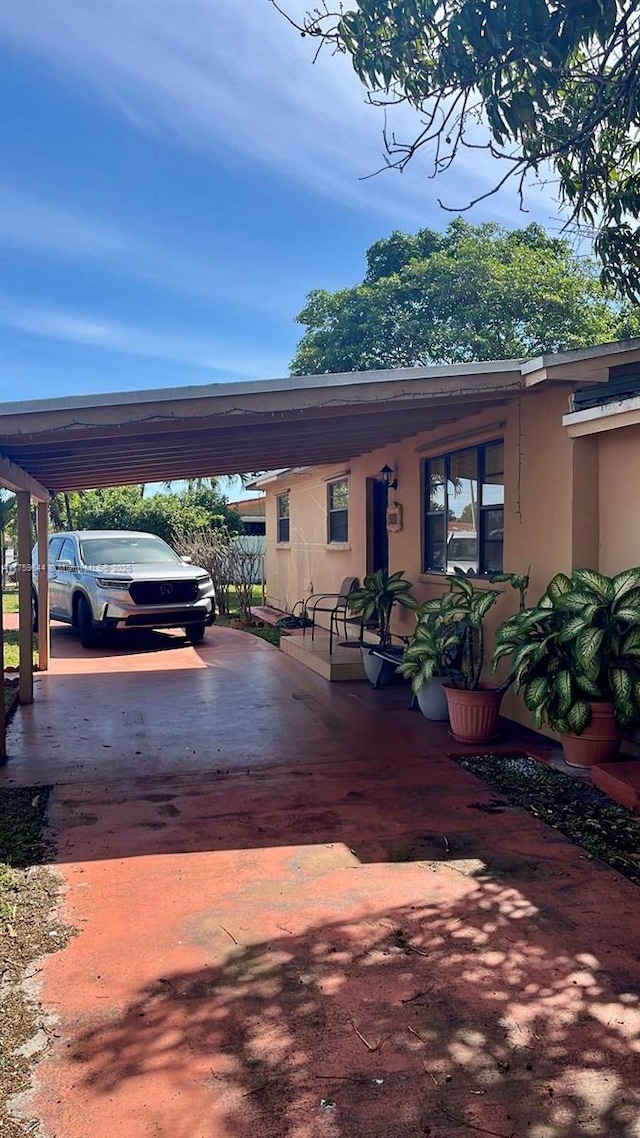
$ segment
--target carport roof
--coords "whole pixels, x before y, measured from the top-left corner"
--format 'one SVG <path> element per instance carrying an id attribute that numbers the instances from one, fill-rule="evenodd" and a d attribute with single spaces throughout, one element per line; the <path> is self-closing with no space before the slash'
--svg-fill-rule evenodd
<path id="1" fill-rule="evenodd" d="M 0 479 L 12 462 L 52 492 L 132 483 L 229 474 L 245 471 L 339 462 L 490 407 L 503 405 L 514 392 L 543 380 L 601 381 L 610 365 L 640 359 L 640 339 L 526 361 L 518 360 L 337 374 L 122 393 L 0 405 Z"/>

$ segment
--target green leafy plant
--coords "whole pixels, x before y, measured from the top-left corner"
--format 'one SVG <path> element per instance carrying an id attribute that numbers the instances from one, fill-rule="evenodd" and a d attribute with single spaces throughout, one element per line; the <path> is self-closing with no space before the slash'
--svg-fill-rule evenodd
<path id="1" fill-rule="evenodd" d="M 449 651 L 454 649 L 453 639 L 458 638 L 457 668 L 448 672 L 450 682 L 453 687 L 469 691 L 477 690 L 481 678 L 485 655 L 484 619 L 500 595 L 499 590 L 476 587 L 467 575 L 461 574 L 450 577 L 450 590 L 443 599 L 443 609 L 441 620 L 450 633 L 448 644 Z"/>
<path id="2" fill-rule="evenodd" d="M 404 578 L 404 572 L 400 571 L 390 574 L 385 570 L 379 570 L 365 577 L 362 586 L 350 594 L 348 603 L 351 611 L 360 617 L 365 625 L 375 618 L 377 622 L 377 632 L 381 646 L 389 645 L 391 638 L 390 625 L 393 608 L 396 604 L 411 610 L 417 610 L 418 604 L 412 593 L 412 584 Z"/>
<path id="3" fill-rule="evenodd" d="M 485 652 L 484 618 L 500 595 L 498 590 L 476 587 L 466 574 L 459 573 L 449 577 L 449 592 L 429 600 L 418 607 L 416 627 L 398 670 L 411 684 L 415 694 L 435 676 L 446 675 L 453 687 L 476 690 L 481 678 Z M 508 584 L 519 593 L 520 611 L 524 610 L 529 582 L 529 573 L 499 573 L 490 578 L 490 584 Z M 505 689 L 510 683 L 508 679 L 500 688 Z"/>
<path id="4" fill-rule="evenodd" d="M 610 578 L 590 569 L 576 569 L 570 577 L 560 572 L 553 578 L 537 605 L 524 609 L 504 622 L 497 631 L 492 660 L 494 668 L 501 659 L 510 657 L 511 667 L 507 684 L 514 683 L 539 728 L 545 722 L 560 734 L 581 734 L 591 721 L 591 701 L 612 703 L 616 720 L 623 729 L 640 720 L 640 567 L 635 567 Z"/>
<path id="5" fill-rule="evenodd" d="M 450 675 L 459 659 L 461 639 L 458 629 L 447 621 L 449 593 L 421 604 L 416 612 L 417 621 L 415 630 L 411 639 L 405 650 L 402 663 L 398 667 L 397 671 L 411 683 L 415 695 L 436 676 Z"/>
<path id="6" fill-rule="evenodd" d="M 526 596 L 530 582 L 529 571 L 526 573 L 501 573 L 493 574 L 490 578 L 491 583 L 509 583 L 513 589 L 519 593 L 519 608 L 521 612 L 526 606 Z"/>

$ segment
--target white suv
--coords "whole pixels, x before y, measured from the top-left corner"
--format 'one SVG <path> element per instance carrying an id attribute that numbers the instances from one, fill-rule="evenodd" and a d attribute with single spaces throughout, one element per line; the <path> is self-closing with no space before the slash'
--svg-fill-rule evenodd
<path id="1" fill-rule="evenodd" d="M 95 646 L 101 632 L 115 628 L 153 629 L 183 627 L 192 644 L 201 641 L 207 628 L 215 619 L 215 593 L 211 578 L 205 569 L 190 564 L 159 537 L 145 532 L 104 530 L 57 533 L 49 537 L 49 607 L 52 618 L 77 627 L 83 647 Z M 38 605 L 38 560 L 36 547 L 33 552 L 34 621 L 37 625 Z"/>

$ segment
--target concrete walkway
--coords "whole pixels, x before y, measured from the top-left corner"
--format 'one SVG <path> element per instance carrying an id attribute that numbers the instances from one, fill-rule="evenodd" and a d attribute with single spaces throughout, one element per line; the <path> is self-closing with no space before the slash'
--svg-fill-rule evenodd
<path id="1" fill-rule="evenodd" d="M 66 629 L 55 630 L 53 671 L 37 679 L 36 704 L 19 712 L 10 730 L 10 763 L 0 774 L 1 784 L 54 783 L 51 816 L 56 831 L 67 915 L 80 934 L 43 964 L 41 998 L 56 1020 L 34 1093 L 22 1106 L 50 1138 L 475 1138 L 640 1138 L 640 894 L 636 888 L 515 807 L 488 814 L 493 792 L 450 760 L 446 732 L 407 710 L 405 689 L 372 692 L 365 684 L 329 685 L 262 642 L 239 632 L 214 629 L 197 651 L 168 635 L 85 653 Z"/>

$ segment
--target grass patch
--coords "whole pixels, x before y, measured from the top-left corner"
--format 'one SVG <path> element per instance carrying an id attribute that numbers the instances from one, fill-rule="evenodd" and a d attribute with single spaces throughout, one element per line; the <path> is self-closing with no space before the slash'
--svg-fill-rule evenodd
<path id="1" fill-rule="evenodd" d="M 255 626 L 247 626 L 246 631 L 253 635 L 258 637 L 279 648 L 281 637 L 281 630 L 267 624 Z"/>
<path id="2" fill-rule="evenodd" d="M 252 586 L 252 605 L 263 605 L 263 600 L 262 587 L 259 583 Z M 230 607 L 234 610 L 238 609 L 236 599 L 237 591 L 235 585 L 229 585 L 229 593 Z"/>
<path id="3" fill-rule="evenodd" d="M 19 669 L 19 634 L 17 630 L 5 630 L 3 638 L 4 642 L 4 658 L 5 668 Z M 33 648 L 34 664 L 36 661 L 37 644 L 35 636 L 33 639 Z"/>
<path id="4" fill-rule="evenodd" d="M 17 587 L 12 589 L 10 588 L 3 592 L 3 609 L 5 613 L 18 613 L 18 592 Z"/>
<path id="5" fill-rule="evenodd" d="M 264 624 L 254 624 L 256 625 L 243 624 L 239 630 L 258 637 L 277 647 L 279 646 L 281 637 L 281 630 L 273 626 Z M 227 615 L 217 617 L 214 627 L 230 627 L 232 623 L 241 619 L 238 612 Z"/>
<path id="6" fill-rule="evenodd" d="M 0 1132 L 4 1138 L 20 1138 L 33 1133 L 35 1119 L 16 1119 L 9 1112 L 8 1105 L 10 1098 L 29 1087 L 31 1066 L 46 1052 L 48 1038 L 38 1006 L 25 991 L 24 981 L 29 978 L 33 963 L 45 954 L 63 948 L 73 931 L 65 927 L 56 919 L 55 912 L 60 882 L 46 865 L 53 854 L 45 818 L 51 786 L 21 788 L 0 788 L 0 960 L 2 964 L 0 987 Z"/>
<path id="7" fill-rule="evenodd" d="M 545 765 L 525 755 L 515 756 L 482 754 L 456 757 L 458 763 L 501 793 L 508 803 L 519 807 L 553 827 L 591 855 L 597 857 L 634 883 L 640 886 L 640 818 L 612 800 L 595 787 Z M 492 812 L 498 813 L 503 803 L 495 802 Z"/>
<path id="8" fill-rule="evenodd" d="M 281 630 L 270 625 L 259 623 L 254 624 L 243 624 L 241 630 L 258 637 L 277 647 L 279 646 L 281 637 Z M 223 627 L 229 627 L 232 622 L 241 619 L 237 603 L 235 586 L 229 586 L 229 598 L 230 612 L 216 617 L 216 625 Z M 252 606 L 259 606 L 263 604 L 262 585 L 254 584 L 252 591 Z"/>

